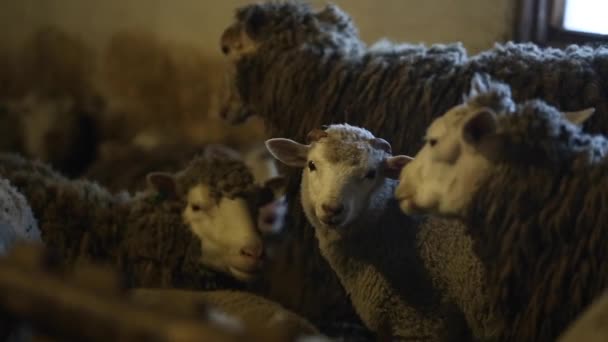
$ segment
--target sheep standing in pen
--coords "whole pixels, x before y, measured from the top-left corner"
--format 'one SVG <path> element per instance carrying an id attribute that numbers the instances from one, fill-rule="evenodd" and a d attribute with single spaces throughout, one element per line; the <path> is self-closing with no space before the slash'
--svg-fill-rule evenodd
<path id="1" fill-rule="evenodd" d="M 426 132 L 425 145 L 403 170 L 395 193 L 403 210 L 408 214 L 428 213 L 459 218 L 466 223 L 468 232 L 474 240 L 474 248 L 488 271 L 488 285 L 492 307 L 505 323 L 501 338 L 505 341 L 552 341 L 608 286 L 608 257 L 605 246 L 608 239 L 608 233 L 604 227 L 608 219 L 605 211 L 608 162 L 608 140 L 604 136 L 587 134 L 579 126 L 592 115 L 592 109 L 564 113 L 540 100 L 531 100 L 515 105 L 508 86 L 479 74 L 473 80 L 470 94 L 465 103 L 455 107 L 433 122 Z"/>
<path id="2" fill-rule="evenodd" d="M 40 232 L 37 221 L 27 200 L 8 180 L 0 177 L 0 256 L 6 256 L 16 244 L 24 242 L 40 242 Z M 25 341 L 29 331 L 14 320 L 3 313 L 0 317 L 0 335 L 11 341 Z"/>
<path id="3" fill-rule="evenodd" d="M 268 148 L 273 155 L 288 166 L 302 168 L 301 201 L 306 216 L 313 226 L 320 250 L 340 279 L 358 313 L 369 328 L 378 333 L 387 328 L 401 338 L 431 341 L 465 339 L 457 329 L 469 325 L 476 340 L 491 338 L 496 328 L 485 296 L 484 271 L 472 248 L 472 243 L 461 225 L 447 220 L 436 219 L 418 222 L 403 214 L 393 196 L 399 171 L 411 158 L 404 156 L 391 156 L 391 145 L 386 140 L 374 137 L 367 129 L 346 125 L 331 125 L 324 130 L 315 130 L 310 133 L 308 146 L 289 139 L 275 138 L 267 141 Z"/>
<path id="4" fill-rule="evenodd" d="M 9 181 L 0 177 L 0 255 L 6 254 L 12 246 L 20 241 L 40 241 L 40 232 L 37 221 L 27 200 L 17 189 L 13 187 Z"/>
<path id="5" fill-rule="evenodd" d="M 263 143 L 248 148 L 241 152 L 224 145 L 214 144 L 203 146 L 192 146 L 186 143 L 182 144 L 167 144 L 146 148 L 133 143 L 128 145 L 105 143 L 100 158 L 85 172 L 85 177 L 101 184 L 112 192 L 126 190 L 132 193 L 146 189 L 146 174 L 151 170 L 173 173 L 184 168 L 193 157 L 200 153 L 215 154 L 224 154 L 233 158 L 241 158 L 251 171 L 255 183 L 262 186 L 268 181 L 281 181 L 275 161 L 269 154 Z M 287 206 L 284 196 L 280 196 L 260 207 L 257 217 L 257 227 L 264 239 L 266 257 L 271 257 L 274 253 L 283 231 Z M 122 165 L 118 171 L 116 165 Z"/>
<path id="6" fill-rule="evenodd" d="M 221 38 L 221 48 L 234 65 L 234 86 L 245 111 L 232 110 L 226 119 L 238 121 L 244 119 L 238 115 L 255 114 L 263 117 L 271 136 L 284 136 L 303 140 L 309 131 L 324 124 L 345 122 L 368 129 L 377 135 L 393 139 L 394 149 L 408 154 L 421 146 L 418 135 L 433 119 L 461 101 L 461 94 L 467 90 L 472 76 L 475 72 L 484 72 L 512 86 L 515 100 L 538 98 L 565 110 L 595 107 L 598 115 L 587 123 L 589 130 L 608 131 L 608 48 L 571 46 L 566 49 L 540 48 L 532 44 L 502 44 L 470 58 L 461 44 L 431 45 L 394 44 L 384 39 L 368 48 L 359 38 L 357 30 L 349 16 L 333 4 L 318 11 L 301 2 L 269 2 L 244 6 L 236 11 L 235 22 L 225 30 Z"/>
<path id="7" fill-rule="evenodd" d="M 112 194 L 95 183 L 85 180 L 67 180 L 42 163 L 26 160 L 14 155 L 0 155 L 0 175 L 10 180 L 27 198 L 39 223 L 43 240 L 48 247 L 59 251 L 68 264 L 77 263 L 81 258 L 116 266 L 125 275 L 128 286 L 174 287 L 202 289 L 226 285 L 238 287 L 237 281 L 249 281 L 259 274 L 263 261 L 263 242 L 255 224 L 259 208 L 281 195 L 281 182 L 279 178 L 272 179 L 263 187 L 254 184 L 252 175 L 242 161 L 225 155 L 206 155 L 195 157 L 182 171 L 174 174 L 156 172 L 148 175 L 149 189 L 131 197 L 126 193 Z"/>

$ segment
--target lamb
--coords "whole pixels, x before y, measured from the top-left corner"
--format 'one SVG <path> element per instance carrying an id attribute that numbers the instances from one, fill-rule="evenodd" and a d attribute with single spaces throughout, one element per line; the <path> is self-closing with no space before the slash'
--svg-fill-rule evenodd
<path id="1" fill-rule="evenodd" d="M 455 107 L 434 121 L 426 131 L 425 144 L 412 161 L 404 167 L 395 194 L 403 211 L 409 214 L 428 214 L 457 218 L 466 223 L 468 233 L 473 238 L 475 250 L 488 271 L 488 285 L 492 307 L 505 325 L 499 337 L 505 341 L 553 341 L 608 286 L 608 273 L 604 271 L 608 258 L 605 250 L 608 234 L 603 227 L 608 217 L 603 207 L 607 199 L 604 189 L 608 167 L 608 138 L 587 133 L 580 127 L 592 116 L 593 108 L 570 112 L 563 112 L 541 100 L 535 99 L 516 104 L 507 85 L 484 74 L 480 74 L 473 78 L 469 95 L 464 103 Z"/>
<path id="2" fill-rule="evenodd" d="M 0 155 L 0 175 L 10 180 L 26 197 L 39 221 L 43 240 L 49 248 L 57 250 L 69 266 L 82 260 L 90 260 L 117 267 L 126 277 L 127 286 L 173 287 L 199 289 L 207 289 L 220 286 L 239 287 L 241 283 L 253 280 L 259 273 L 263 263 L 263 244 L 255 223 L 258 208 L 281 196 L 282 183 L 280 178 L 271 179 L 263 186 L 255 185 L 250 171 L 240 160 L 217 154 L 205 154 L 194 158 L 186 168 L 175 174 L 153 172 L 148 174 L 149 189 L 132 196 L 124 192 L 113 194 L 95 183 L 83 179 L 69 180 L 56 173 L 49 167 L 39 162 L 25 160 L 17 155 Z"/>
<path id="3" fill-rule="evenodd" d="M 388 326 L 392 333 L 402 338 L 434 341 L 447 337 L 458 340 L 463 339 L 453 329 L 463 322 L 463 313 L 477 340 L 491 337 L 494 329 L 484 291 L 484 272 L 480 262 L 474 255 L 471 244 L 462 227 L 447 220 L 432 220 L 417 222 L 402 213 L 393 195 L 400 169 L 411 159 L 405 155 L 391 156 L 391 145 L 386 140 L 376 137 L 367 130 L 346 124 L 333 124 L 322 130 L 314 130 L 309 135 L 308 146 L 285 138 L 269 139 L 266 144 L 269 150 L 277 159 L 289 166 L 302 168 L 301 201 L 306 216 L 313 226 L 321 253 L 336 273 L 362 319 L 371 330 L 380 333 Z"/>

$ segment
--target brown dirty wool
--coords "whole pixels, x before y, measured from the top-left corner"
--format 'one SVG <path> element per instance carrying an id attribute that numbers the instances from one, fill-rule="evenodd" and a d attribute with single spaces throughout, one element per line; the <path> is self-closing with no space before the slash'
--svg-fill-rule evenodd
<path id="1" fill-rule="evenodd" d="M 116 266 L 125 278 L 126 285 L 130 287 L 167 287 L 196 289 L 241 288 L 240 284 L 229 276 L 209 270 L 200 264 L 201 249 L 199 240 L 182 221 L 183 196 L 172 200 L 155 191 L 151 190 L 132 197 L 126 192 L 113 194 L 93 182 L 86 180 L 69 180 L 55 172 L 50 167 L 35 161 L 29 161 L 13 154 L 0 154 L 0 176 L 7 178 L 26 196 L 39 222 L 42 238 L 46 245 L 58 252 L 68 266 L 77 264 L 81 259 Z M 178 172 L 177 181 L 180 192 L 197 182 L 202 182 L 211 186 L 214 196 L 244 197 L 250 204 L 252 213 L 256 212 L 255 207 L 268 198 L 257 197 L 266 193 L 253 186 L 253 178 L 244 164 L 215 157 L 211 159 L 200 157 L 192 160 L 184 171 Z"/>
<path id="2" fill-rule="evenodd" d="M 608 47 L 573 46 L 563 50 L 539 47 L 532 44 L 502 44 L 471 58 L 460 44 L 423 46 L 385 42 L 368 49 L 359 38 L 356 27 L 348 15 L 335 6 L 315 13 L 307 4 L 288 2 L 269 2 L 238 8 L 236 18 L 259 46 L 258 51 L 237 61 L 235 82 L 244 106 L 264 118 L 269 135 L 302 141 L 310 130 L 325 124 L 345 122 L 365 128 L 392 143 L 394 153 L 412 153 L 421 147 L 423 131 L 433 119 L 461 101 L 463 92 L 468 89 L 472 74 L 483 71 L 511 85 L 516 100 L 539 97 L 564 110 L 576 110 L 593 106 L 598 111 L 584 126 L 591 132 L 604 132 L 608 130 Z M 318 319 L 344 312 L 345 298 L 325 262 L 319 257 L 312 230 L 299 206 L 299 172 L 288 169 L 290 178 L 288 227 L 292 236 L 285 253 L 283 269 L 292 268 L 290 292 L 274 292 L 275 297 L 296 311 L 304 312 Z M 312 288 L 310 278 L 314 284 L 325 284 L 320 288 Z M 326 298 L 320 308 L 316 298 Z M 330 306 L 334 311 L 319 311 Z"/>
<path id="3" fill-rule="evenodd" d="M 605 247 L 608 242 L 608 218 L 606 189 L 608 185 L 608 139 L 601 135 L 592 135 L 567 122 L 557 109 L 539 100 L 526 101 L 506 112 L 504 105 L 493 106 L 487 93 L 470 102 L 492 107 L 499 113 L 498 136 L 502 146 L 490 175 L 477 191 L 466 214 L 467 226 L 475 242 L 474 247 L 487 268 L 493 308 L 504 316 L 505 324 L 501 341 L 553 341 L 608 287 L 608 252 Z M 490 94 L 507 97 L 506 86 L 497 82 L 492 84 Z"/>
<path id="4" fill-rule="evenodd" d="M 565 49 L 541 48 L 533 44 L 502 44 L 470 58 L 461 44 L 431 45 L 393 44 L 385 40 L 368 49 L 359 39 L 356 28 L 348 15 L 335 6 L 318 13 L 304 4 L 270 2 L 262 4 L 246 6 L 237 10 L 236 19 L 242 21 L 246 31 L 259 46 L 256 52 L 237 61 L 236 84 L 242 101 L 265 120 L 272 135 L 303 140 L 308 132 L 325 124 L 345 122 L 368 129 L 375 135 L 390 139 L 395 153 L 412 153 L 420 147 L 422 133 L 431 120 L 462 100 L 461 94 L 468 89 L 473 73 L 483 72 L 508 84 L 513 90 L 514 100 L 540 98 L 563 110 L 575 110 L 595 106 L 597 115 L 584 126 L 594 132 L 604 132 L 608 124 L 608 47 L 571 46 Z"/>

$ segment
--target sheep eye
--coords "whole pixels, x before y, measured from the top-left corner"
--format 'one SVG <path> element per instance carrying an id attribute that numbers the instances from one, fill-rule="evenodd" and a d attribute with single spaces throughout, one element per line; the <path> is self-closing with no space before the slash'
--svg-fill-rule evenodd
<path id="1" fill-rule="evenodd" d="M 371 170 L 367 172 L 365 176 L 366 179 L 374 179 L 376 175 L 376 170 Z"/>
<path id="2" fill-rule="evenodd" d="M 437 139 L 428 139 L 427 141 L 429 145 L 430 146 L 432 147 L 436 145 L 437 143 Z"/>
<path id="3" fill-rule="evenodd" d="M 308 167 L 311 172 L 316 170 L 316 167 L 313 161 L 309 161 L 308 163 Z"/>
<path id="4" fill-rule="evenodd" d="M 194 212 L 201 211 L 202 209 L 202 207 L 201 206 L 196 204 L 192 204 L 191 207 L 192 211 L 196 211 Z"/>

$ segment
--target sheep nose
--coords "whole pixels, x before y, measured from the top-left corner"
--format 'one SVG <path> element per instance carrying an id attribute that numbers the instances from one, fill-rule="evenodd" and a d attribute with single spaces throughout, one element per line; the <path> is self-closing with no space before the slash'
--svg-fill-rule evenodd
<path id="1" fill-rule="evenodd" d="M 230 52 L 230 48 L 226 45 L 222 45 L 221 48 L 222 51 L 224 55 L 226 55 Z"/>
<path id="2" fill-rule="evenodd" d="M 257 245 L 246 246 L 241 249 L 240 253 L 244 256 L 254 259 L 259 259 L 263 257 L 264 249 L 262 245 L 263 244 L 255 244 Z"/>
<path id="3" fill-rule="evenodd" d="M 407 199 L 413 197 L 414 193 L 414 191 L 412 187 L 407 182 L 403 181 L 402 180 L 397 187 L 394 192 L 394 195 L 397 201 L 402 201 Z"/>
<path id="4" fill-rule="evenodd" d="M 340 203 L 338 204 L 330 204 L 324 203 L 326 204 L 322 204 L 322 209 L 328 214 L 335 216 L 339 215 L 344 209 L 344 205 Z"/>

